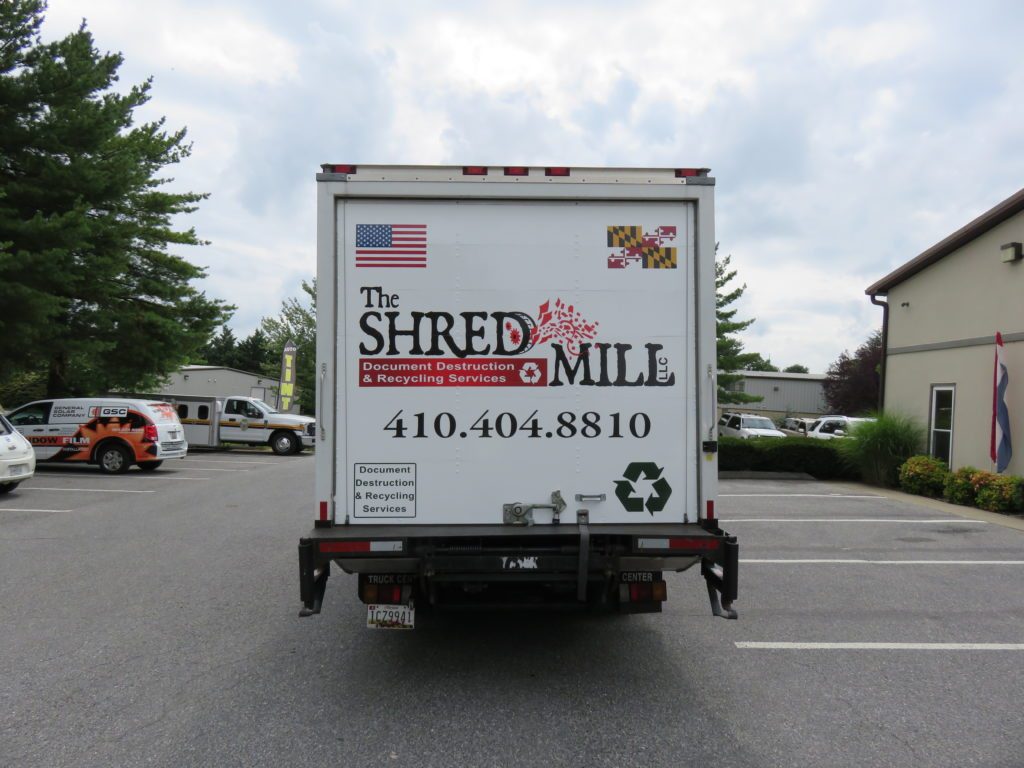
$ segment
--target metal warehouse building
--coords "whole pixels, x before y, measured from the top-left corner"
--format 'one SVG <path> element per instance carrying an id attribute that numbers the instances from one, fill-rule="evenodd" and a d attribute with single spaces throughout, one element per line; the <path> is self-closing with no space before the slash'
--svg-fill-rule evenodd
<path id="1" fill-rule="evenodd" d="M 760 402 L 737 404 L 720 404 L 719 411 L 739 411 L 760 414 L 776 419 L 788 416 L 799 416 L 814 417 L 826 412 L 823 384 L 826 378 L 824 374 L 810 374 L 754 371 L 736 371 L 744 377 L 730 386 L 729 390 L 762 397 Z"/>
<path id="2" fill-rule="evenodd" d="M 163 395 L 185 395 L 224 398 L 230 396 L 246 396 L 261 399 L 271 405 L 275 405 L 280 383 L 278 379 L 233 368 L 201 365 L 189 365 L 172 374 L 158 392 Z M 290 411 L 296 413 L 300 412 L 296 398 Z"/>

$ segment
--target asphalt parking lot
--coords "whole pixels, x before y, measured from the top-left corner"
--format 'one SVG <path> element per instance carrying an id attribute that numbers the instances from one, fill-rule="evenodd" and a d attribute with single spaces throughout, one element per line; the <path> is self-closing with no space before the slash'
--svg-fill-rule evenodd
<path id="1" fill-rule="evenodd" d="M 713 619 L 697 572 L 669 576 L 669 600 L 662 615 L 598 616 L 534 614 L 437 616 L 410 633 L 368 631 L 352 577 L 333 576 L 321 616 L 298 620 L 296 543 L 312 519 L 312 457 L 235 452 L 193 455 L 153 473 L 108 477 L 86 468 L 45 469 L 0 503 L 0 766 L 224 765 L 603 766 L 892 766 L 1024 766 L 1024 531 L 853 486 L 797 481 L 723 480 L 719 508 L 723 523 L 741 542 L 740 620 Z"/>

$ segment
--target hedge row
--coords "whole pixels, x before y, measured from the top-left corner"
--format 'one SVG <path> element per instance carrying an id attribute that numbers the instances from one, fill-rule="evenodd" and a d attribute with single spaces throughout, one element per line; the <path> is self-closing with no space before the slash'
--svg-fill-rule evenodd
<path id="1" fill-rule="evenodd" d="M 841 459 L 833 441 L 810 439 L 803 437 L 741 439 L 722 437 L 719 441 L 719 471 L 752 471 L 805 472 L 818 479 L 856 479 L 857 475 L 855 471 L 847 467 Z"/>
<path id="2" fill-rule="evenodd" d="M 994 512 L 1011 513 L 1024 513 L 1024 478 L 996 474 L 969 466 L 950 472 L 944 462 L 929 456 L 913 456 L 899 470 L 900 488 L 906 492 L 944 499 L 949 502 L 967 506 L 972 506 Z"/>

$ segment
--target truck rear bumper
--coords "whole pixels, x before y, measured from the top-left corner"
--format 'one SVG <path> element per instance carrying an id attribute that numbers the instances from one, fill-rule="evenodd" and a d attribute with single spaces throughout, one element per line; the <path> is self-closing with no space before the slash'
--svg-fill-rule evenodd
<path id="1" fill-rule="evenodd" d="M 637 572 L 683 571 L 699 563 L 709 586 L 714 614 L 728 617 L 737 594 L 738 546 L 735 539 L 710 522 L 698 524 L 572 524 L 524 526 L 486 525 L 441 526 L 364 525 L 317 528 L 299 542 L 301 593 L 304 615 L 318 612 L 332 561 L 349 574 L 414 574 L 422 584 L 524 582 L 576 584 L 577 600 L 584 601 L 593 584 L 618 582 L 622 573 Z"/>

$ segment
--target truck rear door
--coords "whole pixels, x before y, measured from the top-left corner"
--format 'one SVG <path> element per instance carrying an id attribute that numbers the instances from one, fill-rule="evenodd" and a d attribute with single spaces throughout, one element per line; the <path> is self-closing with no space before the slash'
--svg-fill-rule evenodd
<path id="1" fill-rule="evenodd" d="M 335 204 L 338 302 L 335 407 L 341 433 L 335 447 L 336 519 L 379 524 L 501 524 L 511 504 L 520 503 L 538 524 L 552 523 L 559 497 L 571 513 L 585 506 L 593 523 L 694 522 L 698 519 L 699 423 L 697 340 L 695 204 L 683 201 L 554 199 L 339 199 Z"/>

